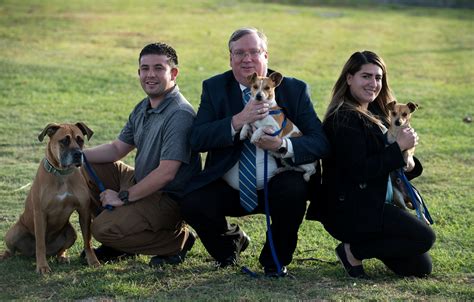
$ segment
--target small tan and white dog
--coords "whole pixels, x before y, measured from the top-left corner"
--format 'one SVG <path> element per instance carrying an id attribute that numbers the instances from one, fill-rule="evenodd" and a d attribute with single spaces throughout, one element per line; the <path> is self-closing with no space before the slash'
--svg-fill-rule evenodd
<path id="1" fill-rule="evenodd" d="M 245 124 L 240 133 L 240 139 L 245 140 L 249 135 L 254 127 L 256 129 L 250 137 L 250 142 L 255 143 L 261 136 L 267 134 L 263 131 L 270 126 L 275 132 L 281 130 L 277 136 L 281 138 L 298 137 L 303 135 L 296 125 L 288 119 L 286 119 L 281 107 L 279 107 L 275 99 L 275 88 L 279 86 L 283 78 L 281 74 L 277 72 L 273 72 L 269 77 L 263 77 L 259 76 L 255 73 L 249 76 L 248 81 L 249 79 L 251 94 L 251 98 L 259 101 L 270 100 L 270 112 L 274 112 L 274 114 L 270 114 L 261 120 L 258 120 L 251 124 Z M 283 160 L 281 161 L 286 166 L 278 169 L 277 168 L 276 174 L 288 170 L 295 170 L 305 172 L 303 176 L 306 181 L 309 181 L 310 177 L 316 172 L 316 163 L 305 164 L 296 166 L 291 166 Z M 280 158 L 281 154 L 274 154 L 275 156 Z"/>
<path id="2" fill-rule="evenodd" d="M 386 105 L 390 112 L 390 126 L 387 133 L 387 139 L 390 144 L 396 141 L 396 138 L 399 132 L 403 129 L 410 126 L 410 121 L 412 113 L 418 108 L 417 104 L 410 102 L 406 104 L 397 103 L 395 100 Z M 392 180 L 394 197 L 394 203 L 399 207 L 403 209 L 409 208 L 413 209 L 413 205 L 411 200 L 403 186 L 400 179 L 394 174 L 392 174 Z M 413 157 L 415 151 L 415 147 L 403 151 L 403 155 L 406 165 L 403 170 L 409 170 L 413 169 L 415 165 Z"/>
<path id="3" fill-rule="evenodd" d="M 401 130 L 405 128 L 410 127 L 410 121 L 412 113 L 418 108 L 417 104 L 410 102 L 406 104 L 397 103 L 396 101 L 391 101 L 387 106 L 390 112 L 390 127 L 388 128 L 387 137 L 388 141 L 390 144 L 396 141 L 396 137 Z M 415 146 L 403 152 L 404 159 L 406 164 L 405 170 L 411 170 L 415 166 L 413 158 L 415 150 Z"/>

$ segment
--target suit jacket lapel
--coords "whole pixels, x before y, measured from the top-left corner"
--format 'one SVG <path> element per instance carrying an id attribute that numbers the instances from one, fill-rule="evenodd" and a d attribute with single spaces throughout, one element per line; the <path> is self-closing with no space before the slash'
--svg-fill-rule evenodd
<path id="1" fill-rule="evenodd" d="M 227 89 L 230 93 L 229 94 L 229 99 L 227 100 L 230 104 L 232 115 L 234 115 L 242 111 L 244 107 L 242 97 L 242 92 L 240 88 L 239 84 L 232 75 L 232 79 L 229 83 Z"/>

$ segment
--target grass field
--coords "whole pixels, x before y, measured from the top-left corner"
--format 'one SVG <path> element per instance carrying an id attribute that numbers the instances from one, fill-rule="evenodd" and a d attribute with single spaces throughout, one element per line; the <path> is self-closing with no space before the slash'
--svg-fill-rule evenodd
<path id="1" fill-rule="evenodd" d="M 337 242 L 329 236 L 318 222 L 306 221 L 302 224 L 295 260 L 288 268 L 297 278 L 280 280 L 252 279 L 235 269 L 215 270 L 203 246 L 198 242 L 183 265 L 158 271 L 147 267 L 148 257 L 144 256 L 94 269 L 84 266 L 79 259 L 82 243 L 80 238 L 70 250 L 70 265 L 60 265 L 51 260 L 53 274 L 43 279 L 36 274 L 34 260 L 16 257 L 0 263 L 0 300 L 123 300 L 136 299 L 159 300 L 350 300 L 474 300 L 474 236 L 473 221 L 474 132 L 472 123 L 463 123 L 463 117 L 474 115 L 474 19 L 472 10 L 463 10 L 385 6 L 317 6 L 223 0 L 175 1 L 119 1 L 0 0 L 0 240 L 0 251 L 4 248 L 3 236 L 21 213 L 29 184 L 33 179 L 46 144 L 37 141 L 37 135 L 47 123 L 84 121 L 96 132 L 88 146 L 94 146 L 115 139 L 132 109 L 144 96 L 137 77 L 137 55 L 145 44 L 160 40 L 171 44 L 177 49 L 180 62 L 179 87 L 197 110 L 203 80 L 228 69 L 227 39 L 231 32 L 240 26 L 254 26 L 263 30 L 270 39 L 270 67 L 290 76 L 299 78 L 309 83 L 317 114 L 323 117 L 332 87 L 345 61 L 355 50 L 372 49 L 384 58 L 388 66 L 391 85 L 399 101 L 413 100 L 421 105 L 412 122 L 421 138 L 416 154 L 424 162 L 425 173 L 414 182 L 424 195 L 436 224 L 437 241 L 432 251 L 434 270 L 430 277 L 423 279 L 399 278 L 388 271 L 379 261 L 369 260 L 365 264 L 371 280 L 361 281 L 347 278 L 335 258 L 334 249 Z M 253 240 L 241 263 L 259 272 L 258 257 L 264 238 L 264 216 L 254 216 L 237 220 Z M 74 225 L 78 228 L 77 216 L 73 216 Z M 328 262 L 303 259 L 317 258 Z M 132 155 L 126 161 L 133 164 Z"/>

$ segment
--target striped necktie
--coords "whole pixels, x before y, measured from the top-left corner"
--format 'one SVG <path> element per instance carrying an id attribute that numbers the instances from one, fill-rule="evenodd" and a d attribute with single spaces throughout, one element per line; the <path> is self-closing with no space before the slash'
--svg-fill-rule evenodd
<path id="1" fill-rule="evenodd" d="M 241 205 L 249 212 L 253 211 L 258 204 L 258 200 L 256 186 L 256 149 L 255 145 L 251 143 L 249 139 L 246 139 L 241 153 L 239 164 L 239 179 L 240 201 Z M 243 101 L 245 105 L 250 99 L 250 91 L 247 87 L 244 91 Z"/>

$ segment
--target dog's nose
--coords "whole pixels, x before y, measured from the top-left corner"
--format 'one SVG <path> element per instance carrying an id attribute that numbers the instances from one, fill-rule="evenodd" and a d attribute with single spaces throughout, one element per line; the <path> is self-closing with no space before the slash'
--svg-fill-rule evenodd
<path id="1" fill-rule="evenodd" d="M 72 153 L 73 161 L 76 162 L 81 162 L 82 160 L 82 151 L 78 150 L 76 150 Z"/>
<path id="2" fill-rule="evenodd" d="M 400 126 L 401 124 L 399 120 L 396 120 L 395 123 L 396 126 Z"/>
<path id="3" fill-rule="evenodd" d="M 256 96 L 256 100 L 261 101 L 262 99 L 262 94 L 261 93 L 257 93 Z"/>

